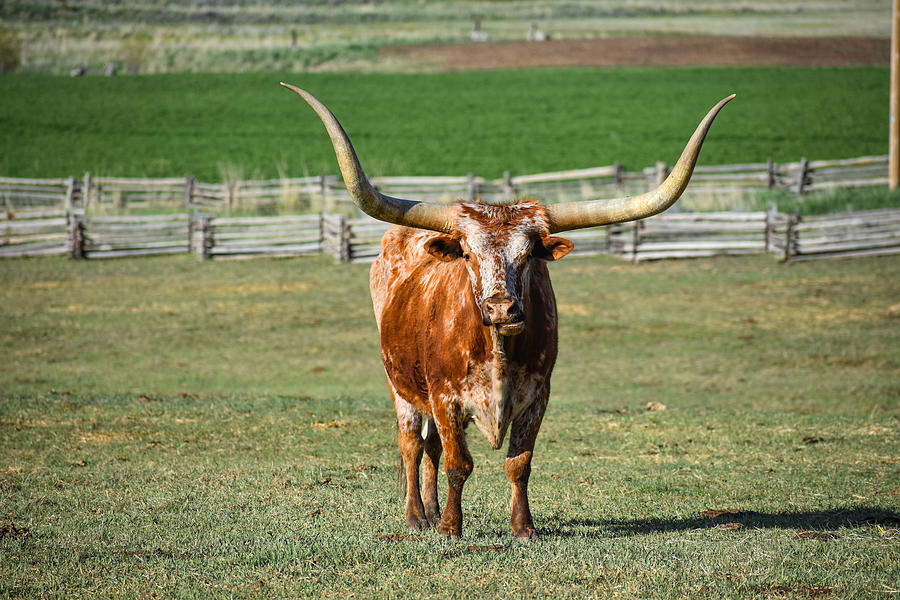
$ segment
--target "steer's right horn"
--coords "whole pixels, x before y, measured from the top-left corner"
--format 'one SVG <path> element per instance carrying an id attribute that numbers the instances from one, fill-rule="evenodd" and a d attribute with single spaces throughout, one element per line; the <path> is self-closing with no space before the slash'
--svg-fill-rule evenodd
<path id="1" fill-rule="evenodd" d="M 281 81 L 281 85 L 301 96 L 316 112 L 324 124 L 332 142 L 346 187 L 355 204 L 364 212 L 376 219 L 400 225 L 448 233 L 453 231 L 454 225 L 451 206 L 400 199 L 381 194 L 370 183 L 360 163 L 353 147 L 346 133 L 336 118 L 328 108 L 308 92 Z"/>

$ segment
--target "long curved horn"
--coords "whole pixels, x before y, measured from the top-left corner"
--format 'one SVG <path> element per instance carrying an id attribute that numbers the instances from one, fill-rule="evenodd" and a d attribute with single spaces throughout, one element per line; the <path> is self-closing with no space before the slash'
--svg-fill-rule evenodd
<path id="1" fill-rule="evenodd" d="M 565 203 L 545 206 L 547 216 L 550 233 L 556 233 L 574 229 L 624 222 L 648 217 L 660 213 L 673 205 L 685 190 L 692 174 L 703 141 L 714 119 L 723 106 L 736 96 L 732 94 L 719 102 L 712 108 L 698 126 L 671 172 L 662 184 L 653 191 L 636 196 L 609 200 L 601 200 Z"/>
<path id="2" fill-rule="evenodd" d="M 301 96 L 316 112 L 324 124 L 331 139 L 345 184 L 354 202 L 362 211 L 376 219 L 400 225 L 449 233 L 453 231 L 454 225 L 451 206 L 400 199 L 381 194 L 372 186 L 363 170 L 353 147 L 346 133 L 336 118 L 327 107 L 309 93 L 295 86 L 282 82 L 281 85 Z"/>

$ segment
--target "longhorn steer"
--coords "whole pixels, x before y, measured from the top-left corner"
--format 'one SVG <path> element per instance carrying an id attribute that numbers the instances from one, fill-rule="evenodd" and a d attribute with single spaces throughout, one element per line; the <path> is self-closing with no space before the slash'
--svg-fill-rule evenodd
<path id="1" fill-rule="evenodd" d="M 409 528 L 423 529 L 438 525 L 441 534 L 459 536 L 462 530 L 461 492 L 474 464 L 466 446 L 464 427 L 473 420 L 494 449 L 499 449 L 509 428 L 511 433 L 504 470 L 512 488 L 511 529 L 517 538 L 537 537 L 529 507 L 527 488 L 533 449 L 549 398 L 551 374 L 557 354 L 557 312 L 546 261 L 560 259 L 572 250 L 572 242 L 549 234 L 574 229 L 639 219 L 664 211 L 678 199 L 690 179 L 702 142 L 718 111 L 735 96 L 728 96 L 711 109 L 695 131 L 669 177 L 655 191 L 629 198 L 542 206 L 531 200 L 503 206 L 472 203 L 441 205 L 404 200 L 383 195 L 370 185 L 347 136 L 333 114 L 311 94 L 282 82 L 309 103 L 323 121 L 333 143 L 345 184 L 356 204 L 372 217 L 398 225 L 384 235 L 381 254 L 371 268 L 370 286 L 380 337 L 383 361 L 399 424 L 398 442 L 406 470 L 406 518 Z M 448 498 L 442 514 L 437 497 L 437 472 L 443 451 L 448 482 Z M 420 462 L 423 470 L 422 491 L 419 485 Z"/>

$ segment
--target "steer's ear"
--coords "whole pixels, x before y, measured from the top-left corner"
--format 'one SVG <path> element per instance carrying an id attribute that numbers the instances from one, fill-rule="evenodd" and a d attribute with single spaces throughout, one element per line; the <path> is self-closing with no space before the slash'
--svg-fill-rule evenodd
<path id="1" fill-rule="evenodd" d="M 430 254 L 444 262 L 448 262 L 461 257 L 463 253 L 462 248 L 458 239 L 450 235 L 438 235 L 429 239 L 425 244 L 425 250 Z"/>
<path id="2" fill-rule="evenodd" d="M 550 261 L 561 259 L 573 249 L 574 245 L 572 242 L 564 238 L 551 236 L 544 236 L 537 241 L 533 247 L 532 254 L 537 258 Z"/>

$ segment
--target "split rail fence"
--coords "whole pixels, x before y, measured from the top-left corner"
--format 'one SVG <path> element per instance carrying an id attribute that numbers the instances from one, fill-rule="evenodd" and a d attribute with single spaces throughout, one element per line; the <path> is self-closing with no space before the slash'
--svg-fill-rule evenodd
<path id="1" fill-rule="evenodd" d="M 92 214 L 102 214 L 158 210 L 226 213 L 318 213 L 359 215 L 340 180 L 337 176 L 317 176 L 268 180 L 203 183 L 191 176 L 156 179 L 100 177 L 86 173 L 82 179 L 24 179 L 0 177 L 0 211 L 16 213 L 23 210 L 80 209 Z M 599 199 L 644 192 L 656 186 L 670 171 L 665 163 L 634 172 L 625 171 L 620 164 L 586 169 L 516 176 L 505 174 L 501 179 L 489 180 L 470 174 L 462 177 L 379 177 L 372 180 L 374 185 L 385 194 L 432 202 L 473 201 L 479 198 L 486 202 L 505 202 L 526 198 L 557 202 Z M 690 204 L 692 198 L 729 197 L 771 189 L 787 189 L 798 195 L 831 188 L 888 185 L 888 156 L 871 156 L 844 160 L 799 162 L 779 164 L 773 162 L 697 167 L 681 204 Z"/>
<path id="2" fill-rule="evenodd" d="M 76 258 L 106 258 L 194 252 L 203 259 L 300 256 L 326 253 L 343 262 L 371 262 L 380 251 L 380 240 L 389 225 L 368 217 L 349 219 L 342 215 L 325 214 L 301 216 L 257 217 L 218 217 L 214 215 L 184 213 L 148 216 L 87 216 L 80 210 L 64 211 L 27 211 L 0 219 L 0 257 L 66 255 Z M 574 255 L 609 253 L 635 262 L 660 259 L 760 253 L 771 253 L 786 261 L 900 253 L 900 208 L 807 217 L 774 212 L 671 213 L 633 222 L 568 232 L 566 236 L 575 243 Z"/>
<path id="3" fill-rule="evenodd" d="M 142 179 L 86 176 L 82 179 L 0 179 L 0 257 L 63 255 L 81 258 L 132 256 L 195 252 L 203 258 L 235 258 L 259 256 L 294 256 L 327 253 L 347 262 L 371 261 L 380 251 L 380 239 L 388 225 L 358 214 L 338 177 L 327 176 L 206 184 L 192 178 Z M 772 252 L 787 262 L 811 258 L 900 252 L 900 209 L 811 217 L 764 212 L 693 212 L 671 213 L 632 223 L 570 232 L 577 254 L 609 253 L 633 260 Z M 657 185 L 669 172 L 664 163 L 639 172 L 626 172 L 620 165 L 486 180 L 478 177 L 376 177 L 372 183 L 386 194 L 435 202 L 449 202 L 459 199 L 505 202 L 526 197 L 555 201 L 576 201 L 639 193 Z M 697 167 L 684 197 L 752 193 L 762 189 L 787 188 L 799 195 L 829 188 L 888 184 L 886 155 L 835 161 L 806 161 L 783 164 L 767 163 Z M 281 211 L 318 213 L 304 216 L 237 217 L 212 213 Z M 161 211 L 170 213 L 145 216 L 118 213 Z"/>

